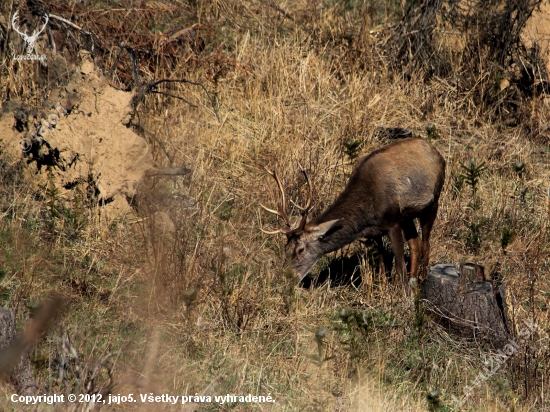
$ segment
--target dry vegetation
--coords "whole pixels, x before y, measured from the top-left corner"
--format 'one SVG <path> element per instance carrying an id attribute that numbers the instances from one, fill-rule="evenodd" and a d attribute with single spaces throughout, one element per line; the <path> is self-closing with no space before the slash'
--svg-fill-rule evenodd
<path id="1" fill-rule="evenodd" d="M 123 41 L 135 51 L 141 80 L 184 79 L 204 86 L 187 83 L 159 86 L 158 90 L 181 98 L 149 93 L 137 105 L 133 126 L 150 142 L 158 166 L 188 166 L 193 172 L 185 177 L 160 177 L 145 179 L 131 213 L 112 221 L 101 220 L 100 205 L 85 207 L 64 201 L 50 185 L 36 191 L 25 179 L 26 160 L 0 157 L 1 220 L 0 225 L 0 305 L 12 308 L 22 326 L 38 303 L 54 291 L 67 302 L 63 317 L 32 349 L 31 358 L 42 392 L 150 393 L 180 395 L 272 395 L 275 404 L 192 404 L 183 410 L 434 410 L 548 410 L 549 339 L 548 205 L 549 107 L 544 71 L 535 52 L 521 49 L 514 31 L 495 33 L 477 49 L 472 25 L 446 26 L 449 16 L 466 15 L 445 2 L 383 1 L 308 1 L 284 2 L 233 0 L 185 1 L 121 1 L 50 2 L 51 11 L 91 30 L 96 37 L 96 62 L 108 73 Z M 393 285 L 374 275 L 372 251 L 358 244 L 323 259 L 316 272 L 345 257 L 358 256 L 363 283 L 359 286 L 330 283 L 302 289 L 282 269 L 284 239 L 260 233 L 260 227 L 280 224 L 258 208 L 260 203 L 273 206 L 279 201 L 272 181 L 263 168 L 277 163 L 290 198 L 301 204 L 307 191 L 297 162 L 307 169 L 315 187 L 315 214 L 324 209 L 343 188 L 357 158 L 388 142 L 379 134 L 382 127 L 404 127 L 433 142 L 447 160 L 447 178 L 432 241 L 432 262 L 478 262 L 507 285 L 511 321 L 516 332 L 531 318 L 539 329 L 495 375 L 479 386 L 460 409 L 452 400 L 481 370 L 490 348 L 449 336 L 426 315 L 417 303 L 398 294 Z M 64 80 L 30 62 L 14 62 L 4 39 L 0 80 L 2 99 L 18 97 L 29 105 L 41 106 L 43 96 Z M 111 83 L 122 88 L 134 86 L 129 53 L 123 53 Z M 515 46 L 503 57 L 492 54 L 490 39 L 509 35 Z M 468 18 L 486 28 L 492 14 L 471 4 Z M 162 33 L 179 26 L 195 30 L 173 42 Z M 408 33 L 424 33 L 433 48 L 422 46 L 422 39 L 404 40 Z M 145 404 L 143 410 L 181 410 L 181 406 Z M 441 41 L 444 30 L 460 30 L 455 41 Z M 496 10 L 509 10 L 511 2 L 487 2 Z M 77 32 L 65 39 L 69 51 L 76 48 Z M 1 402 L 6 410 L 18 410 L 5 394 Z M 10 15 L 9 5 L 1 5 L 2 15 Z M 425 33 L 437 21 L 440 29 Z M 13 391 L 5 382 L 3 394 Z"/>

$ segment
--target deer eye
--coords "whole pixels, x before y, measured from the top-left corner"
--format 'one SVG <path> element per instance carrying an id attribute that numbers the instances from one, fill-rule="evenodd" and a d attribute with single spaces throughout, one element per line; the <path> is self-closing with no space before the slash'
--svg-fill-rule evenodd
<path id="1" fill-rule="evenodd" d="M 302 246 L 298 248 L 296 252 L 297 252 L 298 255 L 301 255 L 305 250 L 306 249 Z"/>

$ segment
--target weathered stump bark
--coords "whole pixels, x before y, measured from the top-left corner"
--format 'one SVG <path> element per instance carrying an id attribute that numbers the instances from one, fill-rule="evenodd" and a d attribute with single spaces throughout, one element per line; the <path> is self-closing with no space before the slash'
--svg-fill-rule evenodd
<path id="1" fill-rule="evenodd" d="M 30 395 L 34 394 L 38 388 L 32 372 L 29 354 L 25 351 L 20 359 L 13 359 L 21 356 L 21 350 L 14 350 L 13 345 L 16 341 L 17 337 L 12 313 L 7 309 L 0 307 L 0 353 L 4 359 L 0 360 L 1 369 L 9 369 L 12 371 L 4 370 L 0 370 L 1 373 L 8 375 L 10 380 L 19 394 Z"/>
<path id="2" fill-rule="evenodd" d="M 429 267 L 427 275 L 421 286 L 422 297 L 426 303 L 428 309 L 435 317 L 437 321 L 452 333 L 464 338 L 477 338 L 497 348 L 504 346 L 510 340 L 510 333 L 504 284 L 494 284 L 485 280 L 482 267 L 474 264 L 465 264 L 457 266 L 453 264 L 438 264 Z"/>

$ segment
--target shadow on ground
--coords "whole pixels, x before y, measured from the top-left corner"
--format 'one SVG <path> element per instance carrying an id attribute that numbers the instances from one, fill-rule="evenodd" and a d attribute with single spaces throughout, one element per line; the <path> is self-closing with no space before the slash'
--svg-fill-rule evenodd
<path id="1" fill-rule="evenodd" d="M 300 284 L 301 287 L 306 288 L 316 288 L 330 281 L 331 286 L 345 286 L 352 285 L 356 287 L 360 286 L 362 282 L 360 267 L 361 263 L 361 254 L 357 254 L 349 257 L 345 257 L 334 259 L 329 266 L 322 270 L 319 275 L 314 277 L 309 275 L 304 278 Z"/>
<path id="2" fill-rule="evenodd" d="M 362 282 L 361 269 L 360 271 L 362 261 L 365 257 L 364 253 L 360 252 L 351 256 L 345 257 L 339 257 L 333 260 L 328 267 L 324 269 L 316 276 L 308 275 L 301 281 L 299 286 L 306 289 L 319 287 L 329 282 L 332 287 L 343 286 L 352 286 L 357 287 L 361 286 Z M 383 255 L 384 262 L 386 270 L 385 275 L 388 280 L 392 282 L 393 255 L 386 250 Z M 371 274 L 376 278 L 380 276 L 377 269 Z M 409 266 L 409 256 L 406 254 L 405 259 L 407 267 Z M 371 261 L 371 266 L 378 266 L 377 260 Z"/>

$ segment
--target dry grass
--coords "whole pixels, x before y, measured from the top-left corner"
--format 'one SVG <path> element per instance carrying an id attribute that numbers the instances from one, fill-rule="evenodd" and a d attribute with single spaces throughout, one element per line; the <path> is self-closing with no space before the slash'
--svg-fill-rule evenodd
<path id="1" fill-rule="evenodd" d="M 535 98 L 523 109 L 522 121 L 513 127 L 488 119 L 469 93 L 459 91 L 445 79 L 435 77 L 425 83 L 420 72 L 407 81 L 387 67 L 376 36 L 386 33 L 377 25 L 402 13 L 383 2 L 359 4 L 325 2 L 321 8 L 309 2 L 281 3 L 280 7 L 295 17 L 295 23 L 267 3 L 229 0 L 196 5 L 196 18 L 211 28 L 203 58 L 191 71 L 182 59 L 171 74 L 160 66 L 154 78 L 183 78 L 204 83 L 215 98 L 219 122 L 203 89 L 184 84 L 179 93 L 199 107 L 161 96 L 150 96 L 140 108 L 141 125 L 155 134 L 173 157 L 173 164 L 192 168 L 191 176 L 147 179 L 141 188 L 136 215 L 106 226 L 98 221 L 97 210 L 74 211 L 59 217 L 21 181 L 11 183 L 19 171 L 2 170 L 1 303 L 14 309 L 21 323 L 48 291 L 60 292 L 69 304 L 60 326 L 34 347 L 32 358 L 39 381 L 46 393 L 64 392 L 85 382 L 74 367 L 94 369 L 100 360 L 119 350 L 108 362 L 114 374 L 112 393 L 167 393 L 175 395 L 272 395 L 278 402 L 270 404 L 201 405 L 200 410 L 458 410 L 451 398 L 479 373 L 487 350 L 472 342 L 458 341 L 415 311 L 413 302 L 395 293 L 394 286 L 372 276 L 368 255 L 363 251 L 361 270 L 365 279 L 361 288 L 324 286 L 303 290 L 282 272 L 283 239 L 260 233 L 260 225 L 275 227 L 279 222 L 259 210 L 259 204 L 276 205 L 277 193 L 263 167 L 278 164 L 290 198 L 301 204 L 307 195 L 297 162 L 306 166 L 315 188 L 315 214 L 325 209 L 344 186 L 355 162 L 344 153 L 344 142 L 357 140 L 361 156 L 385 144 L 376 137 L 377 127 L 405 127 L 426 138 L 425 126 L 434 124 L 438 137 L 433 142 L 447 160 L 447 178 L 432 243 L 432 262 L 478 262 L 506 283 L 512 323 L 517 330 L 525 319 L 534 319 L 540 328 L 517 357 L 474 391 L 463 410 L 547 410 L 548 323 L 548 142 L 541 138 L 548 128 L 549 108 L 544 96 Z M 66 332 L 80 357 L 70 362 L 66 379 L 59 381 L 60 338 Z M 459 179 L 471 157 L 488 167 L 481 174 L 476 195 Z M 11 71 L 1 85 L 32 84 L 22 73 Z M 163 150 L 151 140 L 158 166 L 169 164 Z M 343 34 L 351 27 L 356 27 L 353 46 L 349 46 Z M 178 410 L 167 405 L 144 405 L 142 410 Z M 336 255 L 349 255 L 361 250 L 354 245 Z M 429 402 L 427 394 L 439 390 L 438 402 Z M 517 174 L 512 164 L 522 161 L 525 167 Z M 31 87 L 19 91 L 29 99 L 33 92 Z M 503 231 L 512 235 L 503 249 Z M 104 372 L 95 389 L 109 380 Z M 342 308 L 359 318 L 340 315 Z M 4 408 L 18 409 L 3 399 Z"/>

